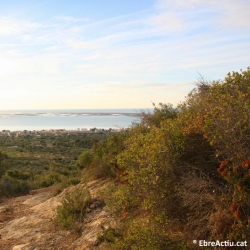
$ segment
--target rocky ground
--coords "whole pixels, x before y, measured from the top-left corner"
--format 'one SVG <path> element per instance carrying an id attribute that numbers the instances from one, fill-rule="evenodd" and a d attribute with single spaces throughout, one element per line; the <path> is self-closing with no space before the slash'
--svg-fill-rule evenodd
<path id="1" fill-rule="evenodd" d="M 113 219 L 109 215 L 103 201 L 101 201 L 97 193 L 109 183 L 106 179 L 102 181 L 92 181 L 87 184 L 89 190 L 94 200 L 93 204 L 90 206 L 90 210 L 86 216 L 82 227 L 77 231 L 69 231 L 61 228 L 54 223 L 56 208 L 66 193 L 71 192 L 76 188 L 82 188 L 80 187 L 86 184 L 79 184 L 76 186 L 67 188 L 59 195 L 52 197 L 52 187 L 33 191 L 29 195 L 5 200 L 4 202 L 0 204 L 0 250 L 67 250 L 65 249 L 73 250 L 87 249 L 91 250 L 100 248 L 96 244 L 97 236 L 104 226 L 105 227 L 113 223 Z"/>

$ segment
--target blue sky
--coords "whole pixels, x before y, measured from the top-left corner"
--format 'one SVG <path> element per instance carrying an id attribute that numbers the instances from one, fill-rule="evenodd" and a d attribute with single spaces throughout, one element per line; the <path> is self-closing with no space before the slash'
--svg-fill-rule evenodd
<path id="1" fill-rule="evenodd" d="M 194 83 L 200 74 L 209 80 L 223 79 L 229 71 L 245 70 L 249 66 L 250 50 L 250 0 L 209 0 L 128 0 L 124 1 L 110 0 L 43 0 L 39 1 L 29 0 L 9 0 L 0 2 L 0 109 L 29 109 L 116 108 L 152 108 L 152 102 L 157 103 L 161 102 L 177 104 L 184 99 L 188 92 L 194 88 Z"/>

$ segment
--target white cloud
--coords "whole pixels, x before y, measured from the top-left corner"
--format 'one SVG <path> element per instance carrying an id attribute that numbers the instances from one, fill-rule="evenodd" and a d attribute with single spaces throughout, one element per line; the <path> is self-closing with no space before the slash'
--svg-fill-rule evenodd
<path id="1" fill-rule="evenodd" d="M 25 33 L 29 33 L 38 28 L 41 27 L 41 24 L 40 24 L 33 22 L 22 21 L 7 17 L 0 17 L 0 36 L 8 36 L 21 34 Z"/>
<path id="2" fill-rule="evenodd" d="M 231 0 L 227 2 L 225 2 L 213 3 L 216 5 L 222 10 L 221 23 L 225 26 L 230 29 L 231 28 L 235 29 L 236 28 L 245 28 L 249 29 L 250 27 L 250 14 L 249 16 L 250 2 L 248 1 L 241 0 L 239 1 L 235 1 Z"/>
<path id="3" fill-rule="evenodd" d="M 95 50 L 96 49 L 100 49 L 104 47 L 105 46 L 101 44 L 96 42 L 92 41 L 89 42 L 76 39 L 68 39 L 66 43 L 74 49 L 91 49 Z"/>
<path id="4" fill-rule="evenodd" d="M 181 17 L 176 14 L 176 13 L 169 11 L 164 11 L 157 15 L 152 16 L 151 20 L 150 18 L 151 25 L 163 34 L 166 32 L 175 32 L 179 31 L 184 28 L 184 23 Z"/>
<path id="5" fill-rule="evenodd" d="M 59 73 L 60 60 L 55 57 L 55 55 L 51 54 L 38 55 L 34 55 L 27 57 L 24 55 L 20 55 L 18 56 L 15 52 L 15 55 L 6 55 L 1 57 L 0 60 L 0 68 L 1 66 L 0 76 L 4 76 L 10 74 L 9 78 L 11 79 L 12 78 L 17 76 L 20 77 L 29 78 L 29 76 L 34 75 L 47 75 Z"/>
<path id="6" fill-rule="evenodd" d="M 159 11 L 163 12 L 167 10 L 175 13 L 179 13 L 182 11 L 195 11 L 197 12 L 205 10 L 209 10 L 215 14 L 216 14 L 216 18 L 208 20 L 211 24 L 217 25 L 221 25 L 220 24 L 229 29 L 242 28 L 250 28 L 250 17 L 249 13 L 250 3 L 248 0 L 236 0 L 238 1 L 232 0 L 208 0 L 210 1 L 204 0 L 177 0 L 173 1 L 169 0 L 158 0 L 156 5 Z"/>
<path id="7" fill-rule="evenodd" d="M 55 19 L 67 22 L 84 22 L 88 23 L 90 21 L 89 18 L 75 18 L 71 16 L 59 15 L 61 16 L 56 16 Z"/>
<path id="8" fill-rule="evenodd" d="M 157 0 L 155 5 L 158 10 L 158 11 L 171 10 L 179 10 L 185 8 L 190 8 L 188 9 L 195 8 L 200 5 L 204 3 L 206 1 L 204 0 L 184 0 L 186 1 L 181 0 L 177 0 L 173 1 L 169 0 Z M 209 1 L 210 2 L 214 0 Z"/>
<path id="9" fill-rule="evenodd" d="M 239 0 L 239 5 L 231 0 L 218 2 L 214 0 L 209 1 L 199 0 L 173 1 L 158 1 L 158 7 L 143 13 L 135 13 L 130 15 L 114 17 L 96 22 L 89 22 L 83 18 L 78 18 L 67 16 L 60 16 L 45 23 L 30 22 L 6 17 L 0 18 L 0 34 L 1 38 L 0 51 L 0 88 L 25 89 L 27 98 L 36 96 L 40 103 L 46 99 L 35 92 L 40 92 L 49 97 L 45 100 L 51 100 L 50 104 L 55 106 L 52 100 L 56 93 L 55 102 L 58 106 L 62 98 L 69 107 L 74 107 L 74 100 L 79 104 L 84 99 L 89 106 L 99 108 L 104 103 L 106 107 L 111 107 L 119 103 L 116 107 L 137 106 L 144 106 L 153 102 L 177 102 L 194 87 L 187 83 L 194 82 L 199 72 L 203 75 L 216 79 L 223 77 L 229 71 L 248 66 L 250 53 L 249 34 L 243 30 L 250 22 L 247 14 L 248 6 L 246 1 Z M 9 100 L 15 101 L 9 94 Z M 232 29 L 228 32 L 225 28 Z"/>

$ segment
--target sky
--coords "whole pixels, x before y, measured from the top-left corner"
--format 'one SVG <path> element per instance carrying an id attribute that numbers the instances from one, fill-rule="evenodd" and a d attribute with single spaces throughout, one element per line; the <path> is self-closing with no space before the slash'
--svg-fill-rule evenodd
<path id="1" fill-rule="evenodd" d="M 123 108 L 152 108 L 152 103 L 171 103 L 175 105 L 185 100 L 185 96 L 195 87 L 194 83 L 202 76 L 208 81 L 223 79 L 227 73 L 233 71 L 246 70 L 250 63 L 250 0 L 144 0 L 128 0 L 124 1 L 110 0 L 9 0 L 0 2 L 0 109 L 78 109 Z"/>

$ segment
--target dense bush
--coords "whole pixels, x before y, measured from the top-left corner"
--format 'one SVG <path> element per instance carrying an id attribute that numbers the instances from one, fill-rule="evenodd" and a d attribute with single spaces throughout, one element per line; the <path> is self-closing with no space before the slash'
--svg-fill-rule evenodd
<path id="1" fill-rule="evenodd" d="M 19 195 L 23 194 L 27 194 L 30 190 L 30 186 L 27 181 L 19 180 L 12 178 L 8 176 L 3 177 L 5 178 L 1 178 L 0 183 L 0 197 L 10 197 Z"/>
<path id="2" fill-rule="evenodd" d="M 105 231 L 101 238 L 106 244 L 102 245 L 101 249 L 106 250 L 110 249 L 115 250 L 163 250 L 167 249 L 171 250 L 182 249 L 184 250 L 186 248 L 179 248 L 182 246 L 178 244 L 174 245 L 168 240 L 167 240 L 165 234 L 164 236 L 164 231 L 160 231 L 153 225 L 142 220 L 142 219 L 138 219 L 128 223 L 118 232 L 115 230 L 110 228 Z"/>
<path id="3" fill-rule="evenodd" d="M 250 187 L 250 67 L 246 71 L 234 72 L 227 75 L 223 81 L 206 82 L 202 80 L 197 84 L 197 88 L 190 93 L 185 101 L 175 108 L 171 105 L 160 104 L 152 114 L 145 113 L 140 124 L 134 125 L 130 131 L 127 139 L 122 141 L 121 150 L 116 152 L 118 156 L 114 156 L 116 167 L 123 172 L 116 171 L 116 179 L 123 185 L 118 185 L 109 199 L 117 202 L 112 207 L 119 212 L 124 224 L 129 223 L 142 214 L 153 223 L 155 231 L 164 232 L 162 236 L 166 242 L 176 245 L 181 238 L 184 244 L 177 249 L 184 249 L 185 242 L 191 249 L 196 247 L 190 243 L 192 239 L 221 240 L 229 239 L 237 241 L 244 240 L 250 240 L 250 208 L 249 200 Z M 150 226 L 145 224 L 138 235 L 134 238 L 131 229 L 124 229 L 124 237 L 110 244 L 115 249 L 136 249 L 137 244 L 142 249 L 164 249 L 153 244 L 149 234 Z M 107 146 L 103 145 L 102 153 L 106 150 Z"/>
<path id="4" fill-rule="evenodd" d="M 78 158 L 77 163 L 76 163 L 78 168 L 82 169 L 89 166 L 89 164 L 90 166 L 93 160 L 93 155 L 91 151 L 90 150 L 86 150 L 85 152 L 84 150 Z"/>
<path id="5" fill-rule="evenodd" d="M 226 225 L 227 231 L 223 238 L 228 237 L 235 240 L 245 239 L 249 233 L 249 221 L 250 217 L 249 202 L 250 180 L 249 176 L 250 170 L 250 166 L 249 162 L 250 156 L 250 83 L 250 67 L 245 71 L 229 73 L 223 81 L 219 81 L 208 84 L 200 84 L 197 89 L 190 93 L 186 102 L 183 106 L 183 115 L 186 120 L 186 124 L 184 128 L 186 134 L 194 133 L 202 135 L 204 140 L 208 142 L 215 153 L 210 155 L 210 167 L 205 173 L 210 173 L 210 178 L 215 179 L 216 174 L 211 159 L 211 155 L 214 159 L 213 162 L 217 162 L 216 168 L 223 179 L 228 184 L 226 189 L 228 193 L 226 197 L 223 197 L 224 217 L 230 217 Z M 223 183 L 222 180 L 219 184 Z M 221 194 L 220 198 L 222 202 Z"/>
<path id="6" fill-rule="evenodd" d="M 128 131 L 124 130 L 119 133 L 112 135 L 106 140 L 100 141 L 93 146 L 91 150 L 86 150 L 82 152 L 78 159 L 77 164 L 78 167 L 83 170 L 85 176 L 91 176 L 95 178 L 116 178 L 118 171 L 122 171 L 118 163 L 118 155 L 124 148 L 124 142 L 128 137 Z"/>
<path id="7" fill-rule="evenodd" d="M 7 158 L 8 158 L 7 154 L 1 151 L 0 152 L 0 177 L 5 173 L 6 169 L 6 168 L 3 163 L 3 161 Z"/>

